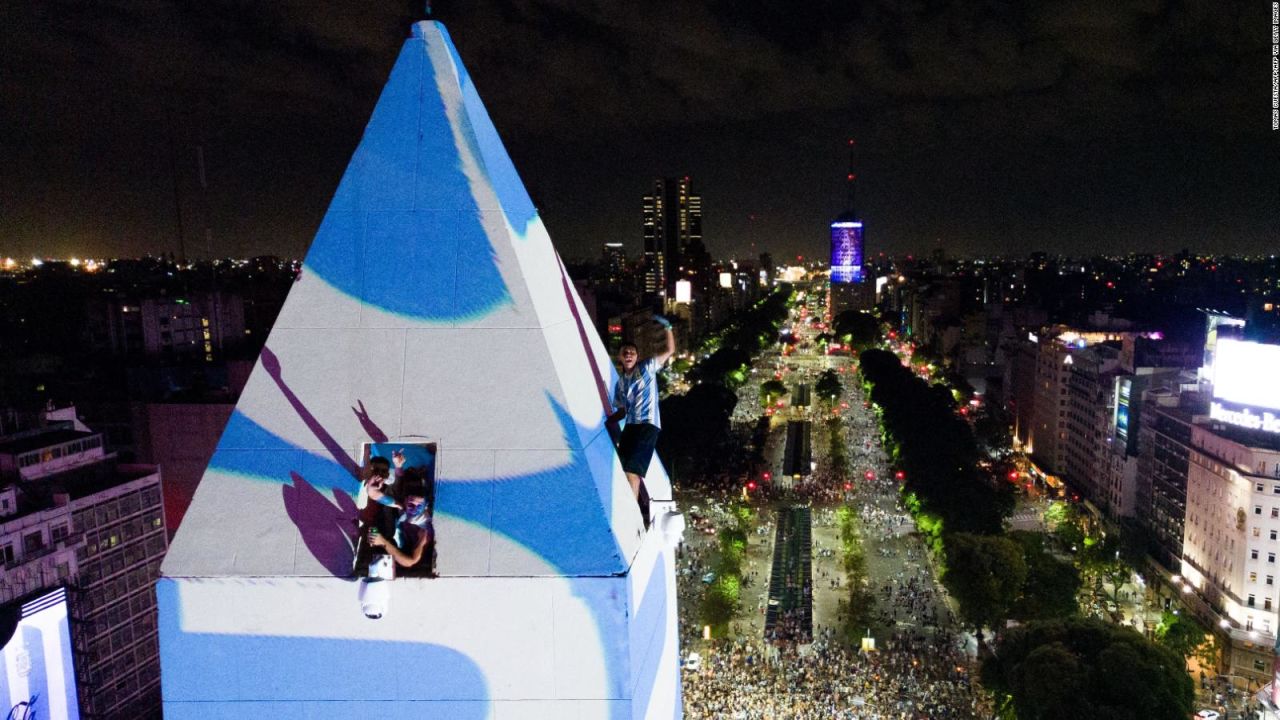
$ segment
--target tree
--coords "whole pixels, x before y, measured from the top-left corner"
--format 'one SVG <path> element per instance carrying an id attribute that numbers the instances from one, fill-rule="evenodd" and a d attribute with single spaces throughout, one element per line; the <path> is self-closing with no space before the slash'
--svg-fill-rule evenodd
<path id="1" fill-rule="evenodd" d="M 1185 661 L 1194 655 L 1198 654 L 1201 647 L 1212 640 L 1207 629 L 1187 613 L 1177 613 L 1165 611 L 1160 622 L 1155 631 L 1155 636 L 1158 643 L 1181 656 Z"/>
<path id="2" fill-rule="evenodd" d="M 772 379 L 761 383 L 759 390 L 762 404 L 766 406 L 772 405 L 775 400 L 788 394 L 788 390 L 783 382 L 776 379 Z"/>
<path id="3" fill-rule="evenodd" d="M 1123 590 L 1130 582 L 1133 570 L 1121 556 L 1121 542 L 1118 534 L 1089 534 L 1082 521 L 1066 522 L 1060 524 L 1057 532 L 1064 542 L 1071 542 L 1070 548 L 1076 553 L 1075 560 L 1081 576 L 1096 602 L 1110 613 L 1113 620 L 1121 621 L 1120 601 Z"/>
<path id="4" fill-rule="evenodd" d="M 979 443 L 990 457 L 1006 457 L 1012 453 L 1012 417 L 997 405 L 990 403 L 985 403 L 974 423 L 974 434 Z"/>
<path id="5" fill-rule="evenodd" d="M 819 397 L 833 400 L 841 396 L 843 392 L 843 387 L 837 372 L 833 370 L 826 370 L 819 377 L 815 385 L 815 392 Z"/>
<path id="6" fill-rule="evenodd" d="M 1053 501 L 1045 512 L 1045 523 L 1050 527 L 1063 550 L 1076 554 L 1084 546 L 1085 533 L 1077 506 L 1063 501 Z"/>
<path id="7" fill-rule="evenodd" d="M 704 622 L 712 626 L 715 633 L 721 635 L 740 608 L 740 599 L 742 568 L 748 536 L 754 525 L 754 515 L 750 509 L 743 506 L 738 506 L 732 509 L 730 522 L 719 530 L 719 555 L 713 565 L 714 579 L 707 587 L 702 608 Z"/>
<path id="8" fill-rule="evenodd" d="M 977 628 L 980 641 L 983 627 L 1000 629 L 1010 616 L 1027 577 L 1027 568 L 1022 549 L 1016 542 L 1006 537 L 956 533 L 949 536 L 945 543 L 947 569 L 942 582 L 959 603 L 960 614 L 968 624 Z"/>
<path id="9" fill-rule="evenodd" d="M 1132 578 L 1133 570 L 1120 556 L 1118 539 L 1112 535 L 1094 546 L 1097 550 L 1097 559 L 1088 566 L 1095 579 L 1095 595 L 1109 603 L 1112 616 L 1116 622 L 1122 620 L 1120 605 L 1124 588 L 1128 586 Z"/>
<path id="10" fill-rule="evenodd" d="M 740 580 L 735 576 L 717 577 L 708 588 L 703 603 L 703 616 L 705 623 L 711 626 L 719 634 L 723 632 L 738 611 L 740 600 Z"/>
<path id="11" fill-rule="evenodd" d="M 955 531 L 994 534 L 1001 532 L 1003 519 L 1013 508 L 1012 487 L 1007 483 L 997 483 L 978 465 L 981 458 L 971 427 L 954 412 L 955 400 L 948 389 L 931 385 L 905 368 L 894 354 L 881 350 L 867 350 L 860 355 L 859 362 L 862 378 L 870 387 L 870 398 L 879 408 L 887 442 L 897 465 L 906 474 L 906 489 L 917 497 L 921 511 L 936 517 L 945 532 Z"/>
<path id="12" fill-rule="evenodd" d="M 829 449 L 828 458 L 834 478 L 837 482 L 843 482 L 847 477 L 850 469 L 845 441 L 845 432 L 844 425 L 840 418 L 834 417 L 826 421 L 829 440 Z"/>
<path id="13" fill-rule="evenodd" d="M 732 448 L 729 419 L 737 401 L 737 395 L 720 384 L 700 384 L 684 395 L 671 395 L 661 401 L 660 410 L 664 428 L 658 439 L 658 453 L 670 468 L 674 464 L 679 466 L 683 472 L 693 474 L 710 467 L 721 467 L 725 457 L 730 457 Z"/>
<path id="14" fill-rule="evenodd" d="M 857 515 L 851 511 L 849 507 L 843 506 L 836 511 L 843 553 L 843 562 L 849 594 L 847 612 L 844 617 L 843 632 L 848 642 L 856 642 L 862 632 L 872 624 L 875 597 L 867 577 L 865 556 L 861 540 L 861 532 Z"/>
<path id="15" fill-rule="evenodd" d="M 881 327 L 875 316 L 861 311 L 845 311 L 835 316 L 833 323 L 835 334 L 851 345 L 860 349 L 873 345 L 881 339 Z"/>
<path id="16" fill-rule="evenodd" d="M 1063 720 L 1079 718 L 1142 718 L 1146 720 L 1175 720 L 1190 716 L 1195 690 L 1179 655 L 1146 639 L 1131 629 L 1114 626 L 1098 620 L 1077 617 L 1036 623 L 1009 630 L 999 641 L 996 653 L 983 659 L 982 680 L 989 690 L 1010 700 L 1018 720 Z"/>
<path id="17" fill-rule="evenodd" d="M 1017 531 L 1009 533 L 1009 537 L 1021 546 L 1027 568 L 1027 576 L 1020 596 L 1013 606 L 1011 617 L 1022 621 L 1045 620 L 1070 616 L 1078 614 L 1077 594 L 1081 585 L 1080 573 L 1071 563 L 1058 559 L 1045 549 L 1045 536 L 1039 533 Z"/>

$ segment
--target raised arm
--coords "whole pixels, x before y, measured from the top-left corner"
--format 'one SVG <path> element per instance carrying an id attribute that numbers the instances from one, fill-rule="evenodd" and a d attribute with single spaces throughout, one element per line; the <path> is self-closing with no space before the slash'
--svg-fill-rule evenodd
<path id="1" fill-rule="evenodd" d="M 376 477 L 371 477 L 366 483 L 367 494 L 370 499 L 380 504 L 391 507 L 399 508 L 399 506 L 390 495 L 385 492 L 385 482 L 382 478 Z"/>
<path id="2" fill-rule="evenodd" d="M 654 356 L 654 359 L 660 367 L 668 361 L 676 351 L 676 344 L 671 324 L 668 320 L 661 316 L 655 315 L 653 319 L 665 328 L 665 334 L 666 346 L 663 351 Z"/>

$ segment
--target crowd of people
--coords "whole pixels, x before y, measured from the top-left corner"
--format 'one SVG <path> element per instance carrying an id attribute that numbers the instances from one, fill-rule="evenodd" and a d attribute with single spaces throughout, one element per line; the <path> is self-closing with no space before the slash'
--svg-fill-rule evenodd
<path id="1" fill-rule="evenodd" d="M 701 643 L 693 631 L 683 634 L 681 647 L 701 650 L 701 660 L 684 669 L 683 692 L 685 717 L 742 720 L 832 718 L 864 720 L 945 720 L 991 716 L 983 692 L 971 684 L 972 660 L 931 573 L 923 544 L 911 534 L 914 525 L 902 506 L 898 481 L 891 472 L 874 416 L 854 388 L 847 388 L 845 423 L 848 476 L 830 465 L 829 453 L 819 454 L 816 472 L 791 485 L 770 488 L 770 492 L 811 506 L 814 526 L 825 526 L 824 538 L 838 525 L 836 507 L 855 510 L 868 557 L 880 647 L 863 648 L 832 626 L 814 626 L 811 634 L 799 631 L 801 613 L 776 613 L 769 630 L 743 633 L 739 622 L 730 637 Z M 814 587 L 842 593 L 845 579 L 837 557 L 842 553 L 838 542 L 832 547 L 814 538 Z M 715 559 L 710 543 L 695 541 L 682 558 L 682 575 L 701 576 Z M 681 612 L 694 609 L 702 583 L 682 583 Z M 754 596 L 739 615 L 766 614 L 765 602 L 756 603 Z M 748 574 L 756 582 L 767 585 L 769 577 L 756 578 L 752 569 Z M 756 532 L 774 534 L 763 527 Z"/>
<path id="2" fill-rule="evenodd" d="M 896 624 L 900 620 L 907 620 L 925 627 L 938 627 L 947 614 L 944 608 L 940 617 L 938 601 L 929 579 L 925 577 L 917 570 L 907 577 L 905 572 L 883 584 L 880 590 L 882 598 L 880 617 L 881 622 L 886 625 Z"/>
<path id="3" fill-rule="evenodd" d="M 970 684 L 970 669 L 955 637 L 948 635 L 896 635 L 875 651 L 863 652 L 826 630 L 810 645 L 781 644 L 773 645 L 750 639 L 727 641 L 705 656 L 698 670 L 686 670 L 683 686 L 685 717 L 742 720 L 790 719 L 795 720 L 841 719 L 860 720 L 947 720 L 990 716 L 981 692 Z"/>

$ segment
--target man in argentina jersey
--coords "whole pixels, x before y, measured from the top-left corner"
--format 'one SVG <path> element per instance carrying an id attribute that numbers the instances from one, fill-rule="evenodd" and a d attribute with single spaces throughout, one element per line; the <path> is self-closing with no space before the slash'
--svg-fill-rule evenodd
<path id="1" fill-rule="evenodd" d="M 670 322 L 656 314 L 653 319 L 665 328 L 666 347 L 661 353 L 640 362 L 637 345 L 625 342 L 619 349 L 619 358 L 622 368 L 614 393 L 615 415 L 625 416 L 625 424 L 618 447 L 619 456 L 625 473 L 640 506 L 646 525 L 649 521 L 647 496 L 642 500 L 642 481 L 651 461 L 661 425 L 659 411 L 657 372 L 675 352 L 675 342 Z"/>

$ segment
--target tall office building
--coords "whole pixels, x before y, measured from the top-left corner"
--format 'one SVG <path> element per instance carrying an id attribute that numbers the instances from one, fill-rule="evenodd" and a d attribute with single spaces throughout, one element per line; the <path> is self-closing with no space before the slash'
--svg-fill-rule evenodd
<path id="1" fill-rule="evenodd" d="M 690 178 L 686 176 L 681 178 L 663 178 L 655 180 L 653 192 L 643 198 L 643 224 L 645 292 L 655 296 L 672 297 L 676 276 L 691 245 L 700 250 L 702 246 L 702 197 L 692 192 Z"/>
<path id="2" fill-rule="evenodd" d="M 626 269 L 626 256 L 623 244 L 618 242 L 609 242 L 604 244 L 602 256 L 602 274 L 606 282 L 616 286 L 622 282 Z"/>
<path id="3" fill-rule="evenodd" d="M 830 224 L 831 250 L 831 281 L 833 285 L 854 283 L 859 284 L 864 282 L 863 263 L 864 253 L 863 224 L 851 210 L 839 217 Z"/>
<path id="4" fill-rule="evenodd" d="M 856 175 L 853 170 L 853 156 L 854 140 L 849 140 L 849 171 L 846 178 L 848 194 L 845 211 L 830 223 L 830 277 L 829 308 L 832 315 L 849 310 L 869 310 L 874 304 L 874 285 L 867 282 L 864 270 L 864 224 L 856 212 L 855 199 L 855 187 Z"/>

